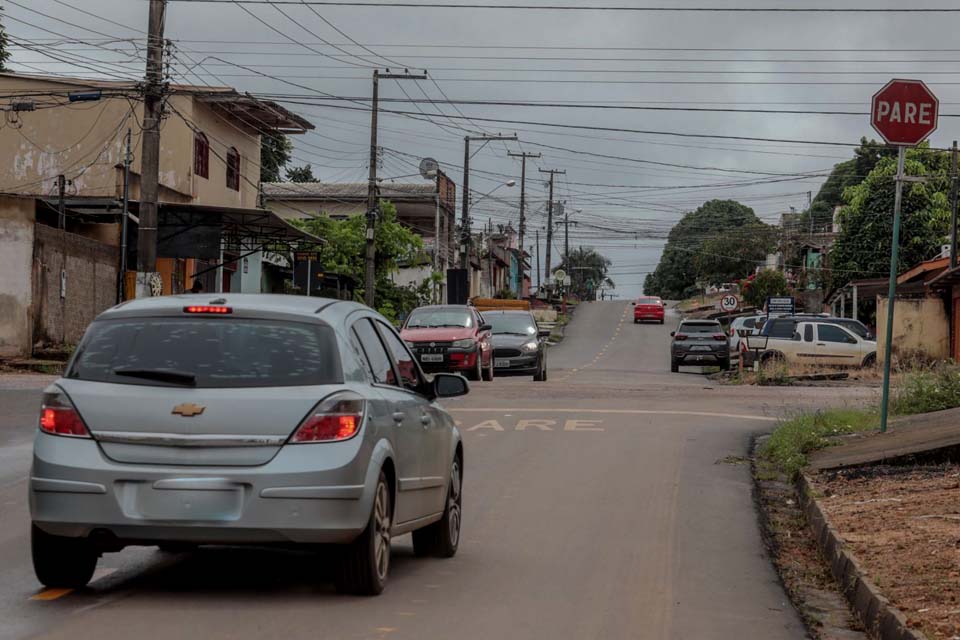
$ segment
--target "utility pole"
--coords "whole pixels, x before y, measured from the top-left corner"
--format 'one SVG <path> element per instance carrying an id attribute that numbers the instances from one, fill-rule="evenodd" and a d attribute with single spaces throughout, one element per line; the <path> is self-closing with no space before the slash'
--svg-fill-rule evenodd
<path id="1" fill-rule="evenodd" d="M 539 228 L 536 232 L 536 266 L 537 286 L 538 294 L 541 286 L 540 253 Z"/>
<path id="2" fill-rule="evenodd" d="M 549 188 L 548 211 L 547 231 L 545 255 L 544 276 L 546 279 L 550 279 L 551 267 L 551 247 L 553 235 L 554 188 L 555 178 L 556 175 L 565 175 L 566 170 L 549 170 L 539 169 L 540 173 L 550 174 Z"/>
<path id="3" fill-rule="evenodd" d="M 518 153 L 507 152 L 509 157 L 520 157 L 522 162 L 521 186 L 520 201 L 520 211 L 518 237 L 518 245 L 521 250 L 521 281 L 523 277 L 522 257 L 526 224 L 525 209 L 525 193 L 526 171 L 526 162 L 528 158 L 541 158 L 543 154 L 537 153 L 535 154 L 526 152 Z"/>
<path id="4" fill-rule="evenodd" d="M 471 223 L 469 214 L 470 198 L 470 188 L 469 184 L 470 162 L 472 155 L 470 151 L 470 142 L 475 141 L 481 141 L 485 143 L 498 140 L 518 141 L 516 134 L 507 136 L 498 134 L 496 135 L 464 136 L 464 170 L 462 186 L 462 202 L 460 260 L 460 267 L 467 271 L 467 278 L 468 290 L 470 277 L 469 264 L 469 252 L 471 240 Z M 482 149 L 484 144 L 475 153 Z"/>
<path id="5" fill-rule="evenodd" d="M 164 29 L 167 0 L 150 0 L 144 97 L 144 106 L 140 206 L 139 211 L 137 297 L 147 297 L 151 295 L 151 282 L 156 274 L 160 154 L 160 130 L 164 94 L 163 75 Z"/>
<path id="6" fill-rule="evenodd" d="M 807 191 L 808 203 L 808 216 L 810 224 L 810 232 L 811 238 L 814 233 L 814 219 L 812 209 L 812 191 Z"/>
<path id="7" fill-rule="evenodd" d="M 371 133 L 367 211 L 365 267 L 365 304 L 373 309 L 375 302 L 375 260 L 376 256 L 375 237 L 378 204 L 377 197 L 378 134 L 379 92 L 379 79 L 427 79 L 426 73 L 414 75 L 407 72 L 400 74 L 391 73 L 388 68 L 384 74 L 375 69 L 373 73 L 373 85 L 371 109 Z"/>
<path id="8" fill-rule="evenodd" d="M 126 282 L 128 241 L 127 237 L 128 233 L 130 171 L 133 158 L 131 146 L 132 142 L 132 132 L 128 129 L 125 142 L 124 169 L 123 196 L 123 216 L 121 224 L 121 246 L 118 291 L 118 304 L 126 300 Z"/>
<path id="9" fill-rule="evenodd" d="M 957 141 L 953 141 L 952 150 L 951 175 L 951 225 L 950 248 L 950 268 L 953 269 L 957 267 L 958 237 L 958 185 L 958 153 L 958 145 Z"/>

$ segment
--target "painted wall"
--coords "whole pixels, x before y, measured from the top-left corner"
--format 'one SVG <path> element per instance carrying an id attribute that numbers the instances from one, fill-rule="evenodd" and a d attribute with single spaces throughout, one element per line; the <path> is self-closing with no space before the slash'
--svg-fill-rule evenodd
<path id="1" fill-rule="evenodd" d="M 13 159 L 0 165 L 0 191 L 49 196 L 60 173 L 73 181 L 67 194 L 79 196 L 119 197 L 122 189 L 122 166 L 127 128 L 133 131 L 132 148 L 133 153 L 131 198 L 138 199 L 142 135 L 138 132 L 143 110 L 139 102 L 131 104 L 124 98 L 105 98 L 97 102 L 19 113 L 13 123 L 0 129 L 0 157 Z M 258 195 L 260 148 L 259 135 L 244 128 L 188 95 L 176 95 L 169 100 L 170 110 L 162 125 L 160 173 L 161 200 L 231 207 L 256 207 Z M 84 87 L 50 81 L 0 76 L 0 91 L 78 91 Z M 211 148 L 209 180 L 194 176 L 194 132 L 187 120 L 207 135 Z M 234 146 L 241 154 L 241 179 L 239 192 L 226 188 L 226 149 Z"/>
<path id="2" fill-rule="evenodd" d="M 32 345 L 31 314 L 32 296 L 31 277 L 34 234 L 34 200 L 8 197 L 0 197 L 0 356 L 30 356 Z"/>
<path id="3" fill-rule="evenodd" d="M 921 299 L 897 299 L 895 303 L 893 333 L 893 349 L 895 354 L 906 356 L 917 354 L 933 359 L 946 359 L 950 357 L 950 337 L 948 317 L 943 302 L 940 298 L 923 298 Z M 878 297 L 877 319 L 878 351 L 878 361 L 883 358 L 886 331 L 887 299 L 883 297 Z"/>

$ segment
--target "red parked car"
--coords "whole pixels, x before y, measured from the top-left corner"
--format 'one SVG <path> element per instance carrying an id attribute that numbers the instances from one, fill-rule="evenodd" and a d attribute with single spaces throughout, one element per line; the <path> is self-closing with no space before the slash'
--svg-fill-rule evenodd
<path id="1" fill-rule="evenodd" d="M 656 321 L 664 325 L 665 317 L 665 307 L 661 298 L 653 296 L 639 298 L 634 304 L 634 324 L 646 321 Z"/>
<path id="2" fill-rule="evenodd" d="M 463 305 L 437 305 L 417 308 L 408 316 L 401 330 L 401 336 L 426 372 L 461 372 L 470 380 L 492 380 L 494 375 L 494 364 L 491 327 L 474 307 Z"/>

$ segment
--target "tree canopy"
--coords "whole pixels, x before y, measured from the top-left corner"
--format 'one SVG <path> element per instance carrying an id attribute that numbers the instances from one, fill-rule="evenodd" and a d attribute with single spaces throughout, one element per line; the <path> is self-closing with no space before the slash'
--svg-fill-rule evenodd
<path id="1" fill-rule="evenodd" d="M 888 272 L 891 249 L 895 188 L 896 158 L 882 157 L 862 182 L 844 190 L 844 205 L 839 214 L 841 230 L 830 253 L 831 285 L 837 287 L 857 278 L 879 277 Z M 898 271 L 902 272 L 923 261 L 936 256 L 949 231 L 949 159 L 948 154 L 931 150 L 926 145 L 908 151 L 905 167 L 908 176 L 927 176 L 925 182 L 908 182 L 903 185 L 900 249 Z"/>
<path id="2" fill-rule="evenodd" d="M 8 37 L 5 26 L 0 22 L 0 71 L 9 71 L 6 62 L 10 59 L 9 44 Z M 3 7 L 0 5 L 0 20 L 2 18 Z"/>
<path id="3" fill-rule="evenodd" d="M 804 226 L 809 224 L 809 216 L 813 215 L 814 225 L 821 226 L 832 223 L 834 208 L 844 204 L 843 195 L 845 190 L 862 182 L 883 158 L 895 158 L 897 153 L 896 148 L 874 140 L 862 137 L 853 159 L 839 163 L 835 166 L 815 197 L 809 210 L 801 221 Z"/>
<path id="4" fill-rule="evenodd" d="M 762 262 L 775 245 L 775 234 L 773 229 L 759 220 L 752 209 L 732 200 L 710 200 L 695 211 L 688 213 L 671 229 L 666 246 L 656 270 L 647 276 L 644 287 L 645 294 L 671 299 L 686 297 L 694 292 L 698 284 L 716 284 L 740 279 L 752 273 L 758 263 Z"/>
<path id="5" fill-rule="evenodd" d="M 591 247 L 580 247 L 571 251 L 569 256 L 564 256 L 559 267 L 565 271 L 571 279 L 571 289 L 579 297 L 584 299 L 590 298 L 595 290 L 603 285 L 611 289 L 615 283 L 607 276 L 611 261 Z"/>
<path id="6" fill-rule="evenodd" d="M 301 167 L 295 167 L 287 170 L 286 173 L 287 180 L 291 182 L 298 183 L 315 182 L 316 179 L 312 171 L 312 166 L 308 164 Z"/>
<path id="7" fill-rule="evenodd" d="M 785 295 L 789 293 L 789 286 L 783 273 L 777 270 L 765 269 L 743 283 L 741 290 L 744 302 L 759 309 L 763 308 L 768 297 Z"/>
<path id="8" fill-rule="evenodd" d="M 291 159 L 293 147 L 292 143 L 287 136 L 280 134 L 271 135 L 265 134 L 261 136 L 261 157 L 260 161 L 261 169 L 261 182 L 280 182 L 282 178 L 282 172 Z"/>

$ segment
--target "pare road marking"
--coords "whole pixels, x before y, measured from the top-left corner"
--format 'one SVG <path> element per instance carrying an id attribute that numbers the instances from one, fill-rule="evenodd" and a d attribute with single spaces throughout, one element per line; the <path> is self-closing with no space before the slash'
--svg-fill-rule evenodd
<path id="1" fill-rule="evenodd" d="M 530 419 L 526 420 L 519 420 L 511 430 L 520 432 L 527 431 L 553 431 L 576 432 L 601 432 L 605 431 L 602 420 L 591 420 L 573 419 L 564 421 L 562 425 L 556 420 L 542 419 Z M 467 432 L 483 431 L 480 435 L 486 435 L 485 431 L 504 432 L 508 430 L 497 420 L 492 419 L 481 422 L 466 429 Z"/>
<path id="2" fill-rule="evenodd" d="M 529 408 L 452 408 L 451 413 L 536 413 L 549 415 L 554 414 L 594 414 L 625 415 L 664 415 L 723 418 L 768 422 L 778 422 L 779 418 L 763 416 L 727 413 L 667 410 L 587 409 Z"/>

